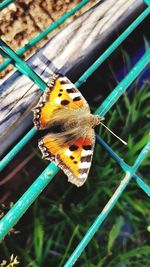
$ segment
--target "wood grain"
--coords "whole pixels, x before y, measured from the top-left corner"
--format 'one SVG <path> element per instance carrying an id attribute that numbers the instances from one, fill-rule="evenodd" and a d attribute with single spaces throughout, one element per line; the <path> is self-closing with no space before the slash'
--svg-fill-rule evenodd
<path id="1" fill-rule="evenodd" d="M 98 1 L 96 5 L 91 8 L 62 30 L 50 40 L 27 61 L 30 67 L 47 83 L 50 74 L 58 71 L 68 76 L 71 80 L 75 81 L 93 62 L 100 51 L 102 45 L 108 36 L 114 32 L 132 13 L 138 13 L 141 8 L 143 1 L 141 0 L 107 0 L 103 1 Z M 2 154 L 23 135 L 28 128 L 32 127 L 32 108 L 36 103 L 41 93 L 37 85 L 33 83 L 30 79 L 23 75 L 18 71 L 15 72 L 1 80 L 0 90 L 1 94 L 0 98 L 1 102 L 0 121 L 0 134 L 1 152 Z"/>

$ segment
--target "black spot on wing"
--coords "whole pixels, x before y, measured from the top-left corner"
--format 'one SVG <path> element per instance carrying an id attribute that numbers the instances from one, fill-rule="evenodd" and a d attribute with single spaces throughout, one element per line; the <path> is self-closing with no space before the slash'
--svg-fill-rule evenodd
<path id="1" fill-rule="evenodd" d="M 60 84 L 63 84 L 61 85 L 66 84 L 69 82 L 66 80 L 60 80 Z"/>
<path id="2" fill-rule="evenodd" d="M 62 96 L 61 92 L 60 94 L 59 92 L 58 97 Z"/>
<path id="3" fill-rule="evenodd" d="M 78 149 L 78 146 L 74 145 L 73 145 L 69 147 L 70 151 L 74 151 Z"/>
<path id="4" fill-rule="evenodd" d="M 73 156 L 69 156 L 71 157 L 69 158 L 73 160 L 75 158 Z"/>
<path id="5" fill-rule="evenodd" d="M 80 101 L 81 99 L 81 97 L 79 96 L 77 97 L 76 97 L 72 100 L 75 101 Z"/>
<path id="6" fill-rule="evenodd" d="M 84 148 L 82 149 L 87 150 L 91 150 L 92 146 L 90 145 L 86 145 L 82 147 Z"/>
<path id="7" fill-rule="evenodd" d="M 61 103 L 63 105 L 68 105 L 70 102 L 67 100 L 62 100 Z"/>
<path id="8" fill-rule="evenodd" d="M 76 91 L 76 89 L 74 88 L 68 88 L 70 89 L 66 89 L 67 93 L 75 93 Z"/>

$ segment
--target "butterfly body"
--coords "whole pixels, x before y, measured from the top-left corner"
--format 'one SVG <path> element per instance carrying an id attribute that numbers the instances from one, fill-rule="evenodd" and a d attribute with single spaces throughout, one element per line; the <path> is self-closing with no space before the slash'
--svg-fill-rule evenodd
<path id="1" fill-rule="evenodd" d="M 92 115 L 86 101 L 78 90 L 66 77 L 55 74 L 50 78 L 47 88 L 36 107 L 34 109 L 34 121 L 35 127 L 39 130 L 47 129 L 49 133 L 39 141 L 39 147 L 41 150 L 44 158 L 48 160 L 53 161 L 63 170 L 68 177 L 68 180 L 75 185 L 80 186 L 84 183 L 87 178 L 91 163 L 95 141 L 95 135 L 93 127 L 100 123 L 103 118 L 101 118 L 97 115 Z"/>

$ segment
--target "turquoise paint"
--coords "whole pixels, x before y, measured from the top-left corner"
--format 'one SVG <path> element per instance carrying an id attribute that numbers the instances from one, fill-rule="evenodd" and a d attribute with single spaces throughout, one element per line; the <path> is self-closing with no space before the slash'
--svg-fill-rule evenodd
<path id="1" fill-rule="evenodd" d="M 29 67 L 28 64 L 19 57 L 18 56 L 3 40 L 0 40 L 0 48 L 1 48 L 3 52 L 3 56 L 5 53 L 8 58 L 8 56 L 12 58 L 15 66 L 20 72 L 29 78 L 40 87 L 41 90 L 44 91 L 46 87 L 46 83 Z"/>
<path id="2" fill-rule="evenodd" d="M 103 117 L 105 116 L 105 115 L 108 111 L 116 102 L 123 93 L 128 87 L 144 69 L 149 63 L 150 61 L 150 49 L 148 49 L 145 53 L 144 55 L 131 70 L 125 77 L 116 87 L 103 102 L 101 106 L 97 109 L 96 113 Z"/>
<path id="3" fill-rule="evenodd" d="M 48 165 L 48 166 L 42 173 L 29 188 L 16 203 L 11 209 L 0 222 L 0 239 L 1 241 L 4 237 L 9 231 L 17 222 L 19 219 L 25 212 L 30 206 L 38 196 L 44 189 L 56 174 L 58 172 L 59 168 L 53 163 L 52 163 Z"/>
<path id="4" fill-rule="evenodd" d="M 145 4 L 148 4 L 146 5 L 150 6 L 150 0 L 144 0 Z"/>
<path id="5" fill-rule="evenodd" d="M 5 0 L 1 3 L 0 4 L 0 11 L 6 7 L 10 4 L 16 1 L 14 0 Z"/>
<path id="6" fill-rule="evenodd" d="M 126 174 L 116 191 L 112 197 L 106 205 L 103 210 L 98 216 L 80 243 L 66 263 L 64 267 L 69 267 L 73 265 L 76 261 L 91 239 L 111 210 L 127 186 L 132 176 L 134 176 L 137 181 L 138 185 L 149 195 L 149 189 L 147 185 L 145 185 L 143 181 L 137 177 L 135 173 L 149 151 L 150 149 L 150 143 L 148 143 L 141 152 L 132 168 L 125 163 L 117 156 L 118 162 L 120 161 L 120 166 L 125 170 Z M 17 222 L 42 191 L 48 184 L 56 174 L 59 169 L 55 164 L 51 163 L 43 172 L 24 194 L 16 203 L 13 207 L 4 217 L 0 222 L 0 239 L 3 239 L 8 232 Z M 130 72 L 122 81 L 105 100 L 97 111 L 97 114 L 104 116 L 112 106 L 118 99 L 127 88 L 139 74 L 149 62 L 150 54 L 150 50 L 148 50 L 141 59 Z M 104 61 L 121 43 L 140 23 L 150 12 L 150 7 L 147 7 L 141 14 L 116 40 L 80 78 L 75 85 L 79 87 Z M 37 84 L 43 90 L 45 89 L 46 85 L 39 76 L 38 76 L 29 68 L 27 64 L 20 59 L 2 40 L 1 42 L 2 48 L 4 52 L 8 54 L 14 61 L 16 66 L 21 72 L 27 76 Z M 37 132 L 33 127 L 30 132 L 15 146 L 5 158 L 2 165 L 1 164 L 1 169 L 9 163 L 12 159 L 22 148 L 30 139 Z M 147 4 L 149 1 L 144 0 Z"/>
<path id="7" fill-rule="evenodd" d="M 115 42 L 113 42 L 111 46 L 96 60 L 80 78 L 75 84 L 75 85 L 78 89 L 94 72 L 107 58 L 121 43 L 143 20 L 147 17 L 150 12 L 150 7 L 149 7 L 143 11 L 141 14 L 125 31 L 117 38 Z M 32 72 L 35 79 L 35 83 L 39 85 L 42 90 L 44 90 L 46 85 L 40 78 L 37 74 L 32 71 L 29 66 L 26 66 L 27 70 L 29 67 L 29 71 L 32 81 L 33 79 L 32 74 Z M 6 50 L 4 50 L 11 58 L 11 53 L 12 51 L 14 61 L 15 60 L 18 60 L 18 64 L 19 62 L 22 66 L 21 61 L 21 59 L 2 41 L 2 44 L 5 49 L 6 46 Z M 0 170 L 4 169 L 8 163 L 12 160 L 12 157 L 11 156 L 9 161 L 9 153 L 12 155 L 12 151 L 11 150 L 8 154 L 7 157 L 7 161 L 5 160 L 2 162 L 0 164 Z M 17 153 L 18 149 L 20 152 L 21 148 L 20 145 L 21 145 L 20 141 L 13 149 L 13 154 L 15 157 L 15 150 L 17 155 Z M 105 113 L 105 109 L 103 106 L 103 110 L 101 106 L 101 110 L 97 111 L 101 114 Z M 27 143 L 31 138 L 29 134 L 28 136 L 28 140 L 27 138 L 25 138 Z M 19 70 L 23 73 L 24 69 L 23 70 Z M 19 145 L 19 150 L 18 148 Z M 4 161 L 4 165 L 3 164 Z"/>
<path id="8" fill-rule="evenodd" d="M 100 136 L 96 135 L 97 140 L 107 151 L 114 160 L 115 158 L 115 160 L 118 164 L 125 172 L 130 171 L 131 166 L 127 165 L 123 160 L 123 159 L 118 156 L 111 148 L 110 146 L 106 144 L 106 143 Z M 141 189 L 149 196 L 150 196 L 150 188 L 136 173 L 132 175 L 134 176 L 133 177 Z"/>
<path id="9" fill-rule="evenodd" d="M 50 25 L 44 30 L 39 34 L 32 39 L 24 46 L 17 50 L 16 53 L 17 55 L 21 55 L 35 45 L 44 38 L 51 32 L 66 21 L 66 20 L 72 16 L 79 10 L 88 3 L 91 1 L 89 0 L 84 0 L 82 1 L 72 9 L 59 18 L 59 19 Z M 4 70 L 11 62 L 12 64 L 12 60 L 11 58 L 7 58 L 4 62 L 0 64 L 0 71 Z M 5 2 L 12 2 L 15 0 L 7 0 L 3 2 L 0 5 L 0 11 L 2 7 L 4 8 L 6 4 Z"/>
<path id="10" fill-rule="evenodd" d="M 35 188 L 31 186 L 28 190 L 23 196 L 24 196 L 24 207 L 22 211 L 22 207 L 20 210 L 20 200 L 15 204 L 15 208 L 19 210 L 18 211 L 15 215 L 14 213 L 14 219 L 12 220 L 8 220 L 7 215 L 3 217 L 3 218 L 0 222 L 0 230 L 1 228 L 1 223 L 2 225 L 2 230 L 0 235 L 0 239 L 2 239 L 8 231 L 8 229 L 10 230 L 13 226 L 19 219 L 22 215 L 33 202 L 33 198 L 29 196 L 31 195 L 30 194 L 34 196 L 35 194 L 34 190 Z M 149 54 L 150 56 L 150 48 L 139 61 L 135 66 L 123 80 L 122 83 L 124 90 L 121 89 L 122 94 L 127 87 L 127 85 L 131 83 L 129 78 L 133 79 L 134 76 L 134 79 L 138 76 L 139 72 L 143 70 L 143 63 L 145 67 L 150 60 Z M 118 93 L 120 97 L 120 90 L 117 94 L 116 88 L 118 88 L 118 85 L 117 87 L 112 91 L 116 93 L 112 95 L 112 93 L 106 98 L 104 102 L 105 102 L 107 109 L 104 109 L 103 103 L 97 111 L 96 113 L 100 115 L 105 114 L 112 106 L 113 103 L 114 105 L 114 100 L 118 101 Z M 45 183 L 43 179 L 44 184 L 42 188 L 42 184 L 41 179 L 39 181 L 37 177 L 36 183 L 37 187 L 36 187 L 36 197 L 40 194 L 45 187 Z M 58 170 L 58 169 L 54 164 L 52 165 L 50 163 L 49 167 L 49 171 L 56 174 Z M 129 172 L 132 168 L 127 167 L 129 165 L 124 165 L 124 170 Z M 140 161 L 136 161 L 136 167 L 137 169 L 139 165 L 138 165 Z M 42 174 L 44 177 L 46 171 L 47 174 L 47 168 Z M 40 184 L 38 187 L 38 180 Z M 10 214 L 12 214 L 11 211 L 10 209 Z M 134 168 L 133 171 L 134 172 L 135 172 Z M 52 166 L 52 170 L 51 167 L 51 165 Z M 111 99 L 110 97 L 111 94 Z M 34 130 L 33 133 L 34 135 Z"/>
<path id="11" fill-rule="evenodd" d="M 2 171 L 9 163 L 17 154 L 17 153 L 21 151 L 21 150 L 27 143 L 35 134 L 37 131 L 34 127 L 17 143 L 18 144 L 14 146 L 1 161 L 0 164 L 0 171 Z"/>
<path id="12" fill-rule="evenodd" d="M 150 150 L 150 141 L 143 149 L 137 158 L 133 166 L 134 167 L 131 167 L 130 171 L 126 172 L 125 176 L 121 181 L 120 185 L 119 186 L 102 211 L 97 217 L 96 219 L 87 232 L 79 244 L 73 252 L 72 254 L 64 266 L 65 267 L 69 267 L 73 266 L 81 254 L 92 238 L 103 222 L 116 203 L 123 192 L 126 188 L 133 174 L 138 168 Z"/>
<path id="13" fill-rule="evenodd" d="M 140 188 L 150 197 L 150 187 L 145 183 L 144 182 L 142 179 L 135 174 L 134 176 L 133 176 L 137 183 Z"/>
<path id="14" fill-rule="evenodd" d="M 120 36 L 107 48 L 104 52 L 94 63 L 89 69 L 87 69 L 77 82 L 76 85 L 78 87 L 86 81 L 100 66 L 111 54 L 123 41 L 127 38 L 140 23 L 150 14 L 150 6 L 149 6 L 140 14 Z"/>

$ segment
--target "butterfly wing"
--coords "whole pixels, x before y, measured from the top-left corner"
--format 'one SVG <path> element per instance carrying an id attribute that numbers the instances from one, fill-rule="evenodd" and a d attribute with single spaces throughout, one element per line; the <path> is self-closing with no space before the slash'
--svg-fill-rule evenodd
<path id="1" fill-rule="evenodd" d="M 64 172 L 68 177 L 68 181 L 69 181 L 79 187 L 83 185 L 87 178 L 91 164 L 93 153 L 95 142 L 95 134 L 93 129 L 88 129 L 88 134 L 85 136 L 80 137 L 76 140 L 62 146 L 61 142 L 61 138 L 60 140 L 55 139 L 54 135 L 48 135 L 41 139 L 40 143 L 39 141 L 39 146 L 42 152 L 44 158 L 55 162 Z"/>
<path id="2" fill-rule="evenodd" d="M 48 125 L 51 119 L 53 119 L 54 115 L 57 111 L 69 109 L 84 109 L 89 111 L 90 112 L 88 104 L 80 92 L 68 78 L 59 74 L 53 74 L 50 78 L 48 84 L 48 85 L 45 91 L 41 97 L 38 104 L 37 105 L 33 110 L 34 114 L 34 123 L 36 128 L 39 129 L 43 129 L 48 128 Z"/>
<path id="3" fill-rule="evenodd" d="M 87 178 L 91 163 L 95 141 L 95 136 L 93 128 L 88 125 L 88 129 L 84 129 L 83 124 L 82 127 L 77 123 L 80 119 L 80 115 L 84 116 L 90 114 L 90 110 L 88 104 L 82 95 L 74 85 L 70 82 L 68 78 L 58 74 L 54 74 L 50 79 L 47 87 L 34 110 L 34 124 L 37 129 L 49 129 L 49 134 L 42 138 L 39 143 L 39 147 L 42 151 L 43 157 L 51 161 L 54 161 L 64 172 L 68 176 L 68 180 L 72 183 L 78 186 L 83 185 Z M 65 125 L 68 121 L 73 127 Z M 73 124 L 76 123 L 77 127 Z M 71 118 L 77 118 L 75 120 Z"/>

